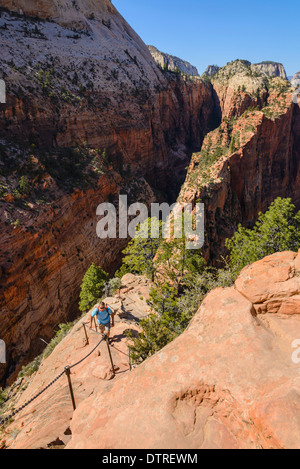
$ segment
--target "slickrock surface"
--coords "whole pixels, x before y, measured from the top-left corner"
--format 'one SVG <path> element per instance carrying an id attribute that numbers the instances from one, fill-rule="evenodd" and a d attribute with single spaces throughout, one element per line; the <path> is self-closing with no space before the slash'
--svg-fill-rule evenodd
<path id="1" fill-rule="evenodd" d="M 66 448 L 149 448 L 153 449 L 234 448 L 300 448 L 300 366 L 292 361 L 293 341 L 300 338 L 300 253 L 285 252 L 268 257 L 243 270 L 234 287 L 215 290 L 207 296 L 187 331 L 161 351 L 121 379 L 111 382 L 105 392 L 97 392 L 81 404 L 75 413 L 71 424 L 72 438 Z"/>
<path id="2" fill-rule="evenodd" d="M 1 437 L 9 448 L 46 448 L 50 446 L 64 446 L 71 438 L 69 428 L 73 413 L 72 405 L 66 376 L 63 377 L 18 415 L 15 420 L 6 430 L 6 434 Z M 142 277 L 137 277 L 129 274 L 122 278 L 122 286 L 120 294 L 116 293 L 115 297 L 105 299 L 105 302 L 115 311 L 115 326 L 111 331 L 111 336 L 114 340 L 111 347 L 112 356 L 116 371 L 115 381 L 129 372 L 128 342 L 124 332 L 130 330 L 135 333 L 139 330 L 138 321 L 149 314 L 150 310 L 146 302 L 149 297 L 149 281 Z M 85 357 L 97 344 L 102 337 L 89 329 L 90 313 L 79 321 L 47 359 L 43 361 L 37 373 L 32 377 L 24 382 L 28 387 L 21 395 L 17 395 L 13 402 L 14 408 L 18 408 L 31 398 L 63 371 L 65 366 L 73 364 Z M 111 366 L 106 343 L 102 343 L 96 351 L 86 360 L 72 370 L 71 378 L 75 396 L 76 406 L 97 392 L 107 392 L 107 383 L 112 379 Z M 90 344 L 86 345 L 83 323 L 87 324 L 87 331 Z"/>

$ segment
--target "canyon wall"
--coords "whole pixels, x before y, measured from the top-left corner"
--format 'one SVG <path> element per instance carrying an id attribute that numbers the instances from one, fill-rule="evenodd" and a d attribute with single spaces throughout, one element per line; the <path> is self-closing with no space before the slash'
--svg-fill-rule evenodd
<path id="1" fill-rule="evenodd" d="M 270 61 L 264 61 L 264 62 L 256 64 L 253 66 L 258 70 L 266 74 L 269 76 L 279 77 L 285 79 L 287 79 L 287 75 L 284 67 L 283 64 Z"/>
<path id="2" fill-rule="evenodd" d="M 42 339 L 49 340 L 60 322 L 72 319 L 78 315 L 78 295 L 82 277 L 93 261 L 112 274 L 120 264 L 121 252 L 129 240 L 99 240 L 96 234 L 96 207 L 106 200 L 117 206 L 119 193 L 127 194 L 131 202 L 175 201 L 182 185 L 179 200 L 195 203 L 199 198 L 206 203 L 206 241 L 204 251 L 206 259 L 216 264 L 224 252 L 225 239 L 233 235 L 239 222 L 252 227 L 260 210 L 265 210 L 277 196 L 291 196 L 299 208 L 300 115 L 298 105 L 292 103 L 290 87 L 285 80 L 271 78 L 257 70 L 248 61 L 236 61 L 217 71 L 210 81 L 159 70 L 147 47 L 108 1 L 76 3 L 77 8 L 67 2 L 38 2 L 19 2 L 1 2 L 0 6 L 13 9 L 16 13 L 1 9 L 0 23 L 2 60 L 2 77 L 7 83 L 7 103 L 0 106 L 0 176 L 1 240 L 0 263 L 1 317 L 0 336 L 8 345 L 8 365 L 0 369 L 0 379 L 14 379 L 21 366 L 42 351 Z M 203 142 L 202 152 L 194 154 L 186 177 L 192 151 L 200 150 Z"/>
<path id="3" fill-rule="evenodd" d="M 155 47 L 149 44 L 148 48 L 152 56 L 159 66 L 163 69 L 167 69 L 171 71 L 180 71 L 181 73 L 193 76 L 199 76 L 199 73 L 196 67 L 190 64 L 190 63 L 179 58 L 160 51 Z"/>
<path id="4" fill-rule="evenodd" d="M 300 72 L 297 72 L 292 78 L 291 82 L 293 86 L 298 87 L 300 82 Z"/>
<path id="5" fill-rule="evenodd" d="M 299 183 L 300 179 L 300 144 L 299 105 L 292 102 L 292 90 L 287 81 L 276 78 L 269 81 L 253 72 L 245 62 L 237 61 L 220 70 L 212 81 L 218 97 L 223 118 L 221 126 L 206 136 L 201 152 L 193 155 L 188 175 L 179 197 L 181 201 L 195 203 L 201 199 L 205 204 L 206 216 L 206 233 L 204 250 L 206 259 L 215 264 L 226 254 L 225 239 L 232 237 L 240 223 L 247 227 L 253 227 L 260 212 L 264 212 L 277 197 L 291 197 L 297 208 L 300 209 Z"/>
<path id="6" fill-rule="evenodd" d="M 100 240 L 96 234 L 96 208 L 101 202 L 110 201 L 117 206 L 119 193 L 127 194 L 131 202 L 151 202 L 168 199 L 174 201 L 184 180 L 192 148 L 200 148 L 205 134 L 217 124 L 220 118 L 215 106 L 213 86 L 198 79 L 185 79 L 175 74 L 161 72 L 144 44 L 108 1 L 92 2 L 95 7 L 88 10 L 96 15 L 84 15 L 87 27 L 74 30 L 74 21 L 85 12 L 82 8 L 70 10 L 68 3 L 48 2 L 31 3 L 21 2 L 1 2 L 1 5 L 17 11 L 17 15 L 2 10 L 0 20 L 2 63 L 2 73 L 7 85 L 7 103 L 0 106 L 0 175 L 1 241 L 0 262 L 1 316 L 0 337 L 7 342 L 8 364 L 0 368 L 0 379 L 14 379 L 20 367 L 40 353 L 44 346 L 43 341 L 52 338 L 59 323 L 78 317 L 78 294 L 83 275 L 93 261 L 112 274 L 120 264 L 121 252 L 129 240 Z M 64 18 L 72 19 L 73 23 L 66 25 Z M 21 188 L 25 178 L 26 189 Z M 30 14 L 43 19 L 30 18 Z"/>

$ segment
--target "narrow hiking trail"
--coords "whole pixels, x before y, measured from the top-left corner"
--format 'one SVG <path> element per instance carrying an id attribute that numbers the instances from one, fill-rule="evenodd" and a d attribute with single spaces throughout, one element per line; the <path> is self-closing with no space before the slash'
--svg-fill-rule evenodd
<path id="1" fill-rule="evenodd" d="M 89 357 L 71 370 L 71 379 L 77 408 L 86 399 L 99 391 L 104 393 L 109 391 L 111 379 L 116 380 L 130 371 L 128 348 L 128 341 L 125 334 L 129 329 L 134 333 L 139 330 L 138 324 L 139 320 L 148 315 L 150 311 L 147 301 L 149 297 L 150 284 L 147 279 L 127 274 L 122 280 L 122 289 L 114 297 L 110 297 L 104 300 L 116 313 L 115 320 L 115 326 L 111 331 L 112 344 L 110 348 L 115 369 L 115 378 L 111 370 L 111 364 L 107 346 L 104 340 Z M 0 437 L 6 448 L 13 449 L 64 448 L 71 438 L 70 425 L 73 415 L 73 408 L 68 383 L 66 376 L 62 376 L 52 387 L 31 403 L 15 417 L 14 421 L 5 429 L 5 434 Z M 93 330 L 88 329 L 90 317 L 90 312 L 80 319 L 47 359 L 43 361 L 37 373 L 25 381 L 27 388 L 22 392 L 17 393 L 16 397 L 10 403 L 10 408 L 15 409 L 23 405 L 48 384 L 67 366 L 71 366 L 83 358 L 96 347 L 102 337 Z M 89 344 L 87 345 L 83 326 L 84 322 L 87 326 Z"/>

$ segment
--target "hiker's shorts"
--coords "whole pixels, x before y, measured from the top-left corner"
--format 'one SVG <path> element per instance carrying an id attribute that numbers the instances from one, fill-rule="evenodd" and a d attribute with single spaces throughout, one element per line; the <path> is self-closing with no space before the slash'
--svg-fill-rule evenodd
<path id="1" fill-rule="evenodd" d="M 111 328 L 110 322 L 106 324 L 104 325 L 105 324 L 101 324 L 99 325 L 101 333 L 104 333 L 104 331 L 107 332 L 109 332 Z"/>

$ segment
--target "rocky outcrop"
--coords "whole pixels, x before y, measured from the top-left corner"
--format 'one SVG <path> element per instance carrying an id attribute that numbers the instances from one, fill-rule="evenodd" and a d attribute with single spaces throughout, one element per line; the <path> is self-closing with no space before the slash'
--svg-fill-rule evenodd
<path id="1" fill-rule="evenodd" d="M 259 75 L 248 65 L 238 61 L 220 70 L 212 80 L 213 85 L 219 98 L 223 121 L 220 127 L 206 136 L 201 152 L 194 154 L 188 175 L 179 197 L 179 201 L 194 203 L 198 200 L 205 202 L 206 218 L 206 238 L 204 250 L 206 259 L 216 264 L 226 252 L 224 246 L 226 238 L 232 237 L 240 223 L 248 227 L 253 227 L 259 212 L 265 212 L 273 201 L 278 197 L 291 197 L 299 210 L 300 200 L 298 187 L 300 175 L 300 145 L 299 106 L 292 101 L 292 89 L 286 81 L 279 78 L 267 80 L 265 76 Z"/>
<path id="2" fill-rule="evenodd" d="M 251 62 L 244 60 L 238 60 L 234 63 L 242 63 L 248 66 L 251 66 L 251 69 L 258 72 L 270 77 L 279 77 L 286 80 L 287 76 L 285 69 L 283 65 L 279 63 L 266 61 L 256 64 L 251 65 Z M 217 74 L 217 73 L 221 68 L 216 65 L 209 65 L 203 75 L 206 76 L 211 77 Z"/>
<path id="3" fill-rule="evenodd" d="M 0 108 L 1 156 L 0 168 L 1 242 L 0 266 L 1 270 L 1 316 L 0 337 L 7 342 L 8 362 L 6 370 L 1 369 L 0 380 L 9 376 L 13 379 L 21 366 L 42 350 L 41 335 L 48 341 L 58 323 L 78 316 L 77 300 L 83 274 L 93 261 L 111 273 L 120 265 L 121 252 L 128 240 L 99 240 L 96 234 L 96 207 L 102 202 L 110 200 L 117 202 L 120 190 L 131 195 L 131 202 L 144 202 L 148 205 L 155 200 L 174 200 L 185 178 L 191 148 L 200 148 L 205 134 L 214 126 L 218 118 L 214 103 L 212 86 L 198 78 L 190 79 L 159 71 L 146 46 L 110 3 L 106 0 L 98 2 L 82 2 L 70 10 L 68 2 L 40 2 L 37 12 L 35 2 L 2 2 L 1 6 L 14 9 L 19 14 L 3 11 L 0 18 L 1 36 L 2 71 L 7 87 L 7 103 Z M 65 18 L 71 19 L 73 10 L 75 22 L 84 16 L 89 27 L 80 28 L 64 23 Z M 25 193 L 17 192 L 22 177 L 27 178 L 30 190 Z M 18 43 L 18 48 L 12 48 L 12 42 Z M 29 17 L 38 15 L 42 20 Z M 20 7 L 26 15 L 20 15 Z"/>
<path id="4" fill-rule="evenodd" d="M 293 77 L 291 81 L 292 86 L 299 86 L 300 82 L 300 72 L 296 73 Z"/>
<path id="5" fill-rule="evenodd" d="M 211 77 L 215 75 L 220 69 L 220 67 L 216 65 L 209 65 L 203 74 L 204 76 Z"/>
<path id="6" fill-rule="evenodd" d="M 24 410 L 6 430 L 6 446 L 14 448 L 43 448 L 57 444 L 78 449 L 131 449 L 135 448 L 152 449 L 238 449 L 297 449 L 300 443 L 300 386 L 299 375 L 300 293 L 300 253 L 285 252 L 272 255 L 244 269 L 233 287 L 214 290 L 206 297 L 187 330 L 173 342 L 130 372 L 125 371 L 128 367 L 123 332 L 125 325 L 119 321 L 113 331 L 117 339 L 112 350 L 119 373 L 114 380 L 107 382 L 110 373 L 107 351 L 104 347 L 71 372 L 78 409 L 73 413 L 66 381 L 55 386 Z M 25 392 L 12 404 L 16 407 L 31 397 L 66 365 L 83 356 L 97 343 L 93 333 L 89 333 L 91 344 L 84 348 L 84 335 L 81 322 L 88 318 L 81 320 L 42 365 Z M 133 277 L 125 279 L 123 298 L 131 306 L 130 294 L 135 301 L 142 295 L 147 298 L 147 286 L 142 279 L 136 281 Z M 133 313 L 144 308 L 140 299 L 137 308 L 133 307 Z M 132 329 L 129 321 L 126 327 Z"/>
<path id="7" fill-rule="evenodd" d="M 155 62 L 159 65 L 161 69 L 165 70 L 174 71 L 178 71 L 184 74 L 192 76 L 199 76 L 198 69 L 190 64 L 190 63 L 179 58 L 160 51 L 155 47 L 150 45 L 148 48 Z"/>
<path id="8" fill-rule="evenodd" d="M 271 77 L 279 77 L 283 79 L 287 79 L 287 75 L 284 66 L 280 63 L 273 62 L 269 61 L 265 61 L 257 64 L 254 64 L 253 67 L 263 73 Z"/>

